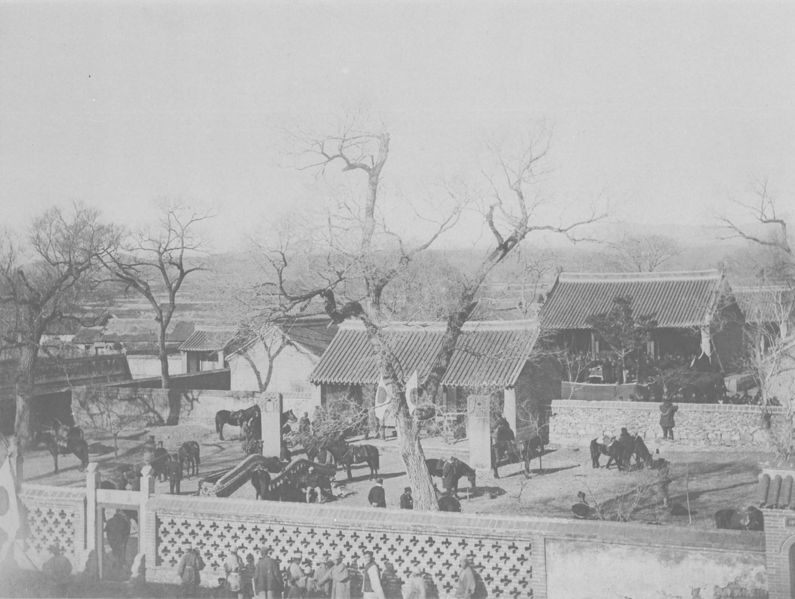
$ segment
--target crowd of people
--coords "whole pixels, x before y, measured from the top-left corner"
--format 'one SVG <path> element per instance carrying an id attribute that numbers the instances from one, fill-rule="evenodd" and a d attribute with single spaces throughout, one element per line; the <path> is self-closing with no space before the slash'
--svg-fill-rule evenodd
<path id="1" fill-rule="evenodd" d="M 274 557 L 272 547 L 261 548 L 258 561 L 249 553 L 242 546 L 229 551 L 223 566 L 225 577 L 220 579 L 215 595 L 232 599 L 349 599 L 354 596 L 369 599 L 429 599 L 439 596 L 433 578 L 419 565 L 414 567 L 410 576 L 405 582 L 398 576 L 393 564 L 387 561 L 382 566 L 375 562 L 373 551 L 365 550 L 359 566 L 347 564 L 341 551 L 336 551 L 325 557 L 313 560 L 294 553 L 283 566 L 280 560 Z M 200 597 L 201 572 L 205 567 L 198 547 L 191 547 L 181 558 L 177 568 L 181 597 Z M 455 595 L 457 599 L 480 599 L 488 595 L 482 578 L 468 557 L 462 557 L 459 562 L 458 582 Z"/>

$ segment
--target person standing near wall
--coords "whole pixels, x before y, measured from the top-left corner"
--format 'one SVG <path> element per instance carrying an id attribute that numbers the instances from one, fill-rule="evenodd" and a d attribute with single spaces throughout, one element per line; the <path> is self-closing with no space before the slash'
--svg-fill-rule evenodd
<path id="1" fill-rule="evenodd" d="M 50 550 L 52 557 L 44 563 L 42 570 L 52 589 L 53 597 L 67 597 L 69 585 L 71 581 L 72 563 L 61 552 L 60 545 L 54 544 L 50 546 Z"/>
<path id="2" fill-rule="evenodd" d="M 426 599 L 426 585 L 422 568 L 418 565 L 414 570 L 409 580 L 409 584 L 408 593 L 406 599 Z"/>
<path id="3" fill-rule="evenodd" d="M 476 588 L 476 579 L 472 568 L 467 557 L 462 556 L 460 560 L 460 571 L 455 595 L 456 599 L 473 599 Z"/>
<path id="4" fill-rule="evenodd" d="M 330 569 L 322 578 L 318 578 L 318 584 L 322 587 L 329 581 L 333 582 L 330 595 L 331 599 L 351 599 L 351 584 L 349 571 L 347 565 L 343 563 L 342 555 L 340 551 L 336 551 L 331 556 L 334 563 Z"/>
<path id="5" fill-rule="evenodd" d="M 241 575 L 244 565 L 241 555 L 243 548 L 241 547 L 237 549 L 230 549 L 228 556 L 224 564 L 224 569 L 226 576 L 226 589 L 230 598 L 243 599 L 244 592 L 242 585 L 242 577 Z"/>
<path id="6" fill-rule="evenodd" d="M 674 416 L 675 412 L 678 410 L 678 406 L 674 405 L 669 398 L 666 398 L 660 406 L 661 417 L 660 418 L 660 424 L 663 430 L 663 438 L 666 439 L 674 440 L 673 429 L 675 425 Z"/>
<path id="7" fill-rule="evenodd" d="M 385 599 L 384 591 L 382 587 L 380 570 L 374 559 L 373 551 L 365 550 L 364 555 L 366 562 L 363 569 L 363 599 Z"/>
<path id="8" fill-rule="evenodd" d="M 284 584 L 277 560 L 270 557 L 272 550 L 270 547 L 266 547 L 261 550 L 261 558 L 256 565 L 254 575 L 254 588 L 256 595 L 259 599 L 280 599 L 282 592 L 284 588 Z"/>
<path id="9" fill-rule="evenodd" d="M 412 494 L 411 487 L 405 487 L 404 492 L 400 497 L 400 508 L 403 509 L 413 510 L 413 499 Z"/>
<path id="10" fill-rule="evenodd" d="M 383 479 L 379 477 L 376 481 L 376 486 L 372 487 L 368 495 L 368 500 L 372 507 L 386 508 L 385 493 L 383 486 Z"/>
<path id="11" fill-rule="evenodd" d="M 196 597 L 198 593 L 198 588 L 200 584 L 200 571 L 204 569 L 205 565 L 197 547 L 190 547 L 180 560 L 177 572 L 180 579 L 180 597 Z"/>

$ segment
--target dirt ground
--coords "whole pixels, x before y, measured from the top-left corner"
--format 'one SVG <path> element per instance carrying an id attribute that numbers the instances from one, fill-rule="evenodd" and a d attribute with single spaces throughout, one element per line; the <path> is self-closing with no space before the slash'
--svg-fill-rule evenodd
<path id="1" fill-rule="evenodd" d="M 636 522 L 714 528 L 713 515 L 716 510 L 727 507 L 741 508 L 752 504 L 761 462 L 770 458 L 770 454 L 730 451 L 705 451 L 667 443 L 649 446 L 653 454 L 656 449 L 671 465 L 670 502 L 676 506 L 672 514 L 662 509 L 656 473 L 648 471 L 619 472 L 614 468 L 592 469 L 588 447 L 563 447 L 551 444 L 542 459 L 543 470 L 534 460 L 530 479 L 525 477 L 520 464 L 505 465 L 500 470 L 501 478 L 495 479 L 491 474 L 479 475 L 475 492 L 468 492 L 469 482 L 465 479 L 460 480 L 460 496 L 463 512 L 507 515 L 573 517 L 571 508 L 581 490 L 593 508 L 589 517 L 610 519 L 620 516 Z M 119 457 L 114 457 L 113 439 L 96 430 L 87 432 L 91 460 L 98 462 L 100 473 L 107 473 L 120 463 L 141 463 L 143 442 L 150 433 L 171 452 L 186 440 L 197 440 L 201 446 L 200 476 L 231 468 L 245 457 L 234 428 L 226 429 L 228 440 L 222 442 L 211 427 L 180 425 L 130 433 L 119 440 Z M 25 482 L 76 487 L 85 484 L 85 475 L 78 471 L 78 460 L 73 456 L 59 457 L 60 473 L 54 476 L 52 457 L 41 447 L 26 454 Z M 378 446 L 381 453 L 381 470 L 389 507 L 396 507 L 407 481 L 395 439 L 367 442 Z M 368 490 L 373 486 L 366 464 L 353 468 L 353 481 L 349 483 L 343 470 L 337 473 L 335 490 L 339 500 L 348 505 L 366 506 Z M 467 441 L 448 446 L 438 439 L 425 439 L 423 444 L 427 458 L 456 456 L 466 462 L 468 458 Z M 181 494 L 197 493 L 199 479 L 195 476 L 182 482 Z M 245 484 L 234 497 L 255 499 L 253 487 Z M 168 493 L 168 482 L 157 482 L 156 493 Z"/>

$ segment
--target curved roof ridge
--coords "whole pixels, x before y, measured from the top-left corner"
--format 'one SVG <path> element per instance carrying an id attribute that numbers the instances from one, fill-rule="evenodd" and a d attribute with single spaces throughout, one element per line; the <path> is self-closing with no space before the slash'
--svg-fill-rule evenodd
<path id="1" fill-rule="evenodd" d="M 586 273 L 564 272 L 560 273 L 558 279 L 563 282 L 586 281 L 625 280 L 640 280 L 644 281 L 667 280 L 676 279 L 680 280 L 707 279 L 720 279 L 723 275 L 722 271 L 715 269 L 708 270 L 688 271 L 652 272 L 629 272 Z"/>

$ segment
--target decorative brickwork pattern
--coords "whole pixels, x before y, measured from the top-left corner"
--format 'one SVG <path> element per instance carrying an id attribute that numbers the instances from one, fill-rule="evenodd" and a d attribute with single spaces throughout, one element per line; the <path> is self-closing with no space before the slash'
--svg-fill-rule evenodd
<path id="1" fill-rule="evenodd" d="M 158 517 L 157 565 L 176 566 L 181 555 L 193 544 L 202 543 L 204 561 L 213 569 L 221 569 L 227 551 L 242 544 L 246 553 L 258 554 L 260 548 L 269 546 L 283 559 L 295 554 L 314 560 L 320 556 L 327 557 L 335 550 L 341 551 L 349 563 L 359 562 L 365 549 L 372 549 L 378 562 L 391 561 L 402 580 L 407 581 L 414 566 L 421 564 L 433 578 L 440 592 L 451 593 L 457 582 L 458 561 L 461 556 L 472 556 L 476 566 L 484 566 L 482 576 L 491 597 L 532 597 L 531 542 L 469 538 L 453 535 L 361 531 L 320 526 L 285 525 L 252 522 L 214 521 L 185 517 Z"/>
<path id="2" fill-rule="evenodd" d="M 19 497 L 26 508 L 30 534 L 26 539 L 28 552 L 44 556 L 48 555 L 50 546 L 56 542 L 68 558 L 73 559 L 85 549 L 85 491 L 81 490 L 25 484 Z"/>

